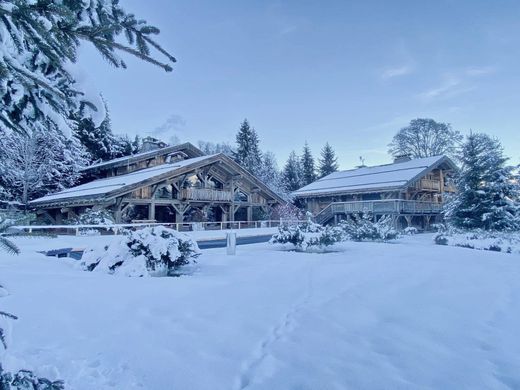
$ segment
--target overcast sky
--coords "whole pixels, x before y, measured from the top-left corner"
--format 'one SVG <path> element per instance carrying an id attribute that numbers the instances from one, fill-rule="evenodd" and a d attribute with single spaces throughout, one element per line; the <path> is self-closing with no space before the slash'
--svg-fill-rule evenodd
<path id="1" fill-rule="evenodd" d="M 487 132 L 499 138 L 513 162 L 520 162 L 520 1 L 482 0 L 304 1 L 120 0 L 126 9 L 161 29 L 159 42 L 178 58 L 172 74 L 150 65 L 127 57 L 128 70 L 113 70 L 91 47 L 82 49 L 80 62 L 91 82 L 108 100 L 114 131 L 119 133 L 151 135 L 167 140 L 174 135 L 185 141 L 232 142 L 241 121 L 247 117 L 260 135 L 262 149 L 274 151 L 281 166 L 293 148 L 299 153 L 306 139 L 316 155 L 327 140 L 337 150 L 342 170 L 358 164 L 361 155 L 368 166 L 388 162 L 387 147 L 394 133 L 415 117 L 429 117 L 445 122 L 465 133 L 470 130 Z"/>

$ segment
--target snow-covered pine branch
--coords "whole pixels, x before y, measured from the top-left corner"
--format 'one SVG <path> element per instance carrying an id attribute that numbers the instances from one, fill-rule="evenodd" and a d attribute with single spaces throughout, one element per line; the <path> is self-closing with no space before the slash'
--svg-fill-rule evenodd
<path id="1" fill-rule="evenodd" d="M 101 0 L 64 2 L 56 0 L 41 1 L 0 0 L 0 98 L 3 104 L 0 119 L 0 129 L 29 133 L 36 131 L 44 132 L 50 126 L 69 135 L 72 128 L 71 113 L 83 112 L 85 116 L 95 115 L 92 111 L 103 110 L 97 96 L 88 96 L 76 81 L 74 64 L 77 59 L 77 51 L 82 41 L 91 42 L 106 60 L 116 67 L 127 67 L 118 54 L 124 52 L 160 67 L 166 71 L 172 71 L 171 63 L 175 62 L 175 58 L 159 45 L 153 38 L 160 30 L 124 11 L 117 0 Z M 164 61 L 151 54 L 153 49 Z"/>

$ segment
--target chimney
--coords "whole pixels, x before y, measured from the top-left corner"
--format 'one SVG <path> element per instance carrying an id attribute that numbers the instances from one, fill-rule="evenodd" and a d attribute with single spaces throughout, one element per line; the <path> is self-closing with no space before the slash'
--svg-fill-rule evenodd
<path id="1" fill-rule="evenodd" d="M 141 152 L 146 152 L 163 148 L 167 146 L 167 144 L 153 137 L 148 136 L 143 139 L 141 148 Z"/>
<path id="2" fill-rule="evenodd" d="M 399 163 L 406 162 L 412 160 L 412 159 L 410 154 L 402 154 L 404 155 L 399 155 L 395 156 L 394 161 L 394 163 Z"/>

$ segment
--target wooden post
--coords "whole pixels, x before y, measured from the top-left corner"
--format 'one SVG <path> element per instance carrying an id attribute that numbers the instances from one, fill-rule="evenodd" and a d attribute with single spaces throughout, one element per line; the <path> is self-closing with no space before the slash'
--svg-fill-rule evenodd
<path id="1" fill-rule="evenodd" d="M 253 218 L 253 208 L 250 204 L 248 207 L 247 205 L 247 222 L 251 222 Z"/>
<path id="2" fill-rule="evenodd" d="M 231 190 L 231 195 L 232 193 L 231 200 L 230 210 L 229 213 L 230 221 L 233 222 L 235 221 L 235 188 L 234 181 L 232 178 L 230 182 Z"/>
<path id="3" fill-rule="evenodd" d="M 153 200 L 149 203 L 148 208 L 148 220 L 155 220 L 155 203 Z"/>

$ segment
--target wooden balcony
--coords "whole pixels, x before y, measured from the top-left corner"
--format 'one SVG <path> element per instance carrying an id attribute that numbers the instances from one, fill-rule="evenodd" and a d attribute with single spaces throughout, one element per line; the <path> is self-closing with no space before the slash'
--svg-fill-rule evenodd
<path id="1" fill-rule="evenodd" d="M 368 212 L 376 214 L 434 214 L 442 212 L 442 203 L 428 202 L 408 200 L 391 199 L 391 200 L 358 201 L 333 203 L 330 205 L 332 214 L 347 214 Z"/>
<path id="2" fill-rule="evenodd" d="M 188 188 L 186 189 L 182 189 L 180 195 L 181 199 L 185 200 L 204 201 L 229 202 L 231 202 L 232 198 L 232 192 L 230 191 L 218 190 L 202 188 Z"/>
<path id="3" fill-rule="evenodd" d="M 439 180 L 426 179 L 422 179 L 418 181 L 417 182 L 415 188 L 419 190 L 431 191 L 440 192 L 441 190 L 441 184 Z"/>

